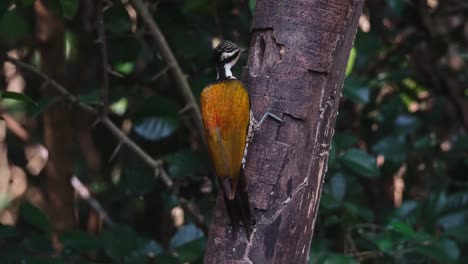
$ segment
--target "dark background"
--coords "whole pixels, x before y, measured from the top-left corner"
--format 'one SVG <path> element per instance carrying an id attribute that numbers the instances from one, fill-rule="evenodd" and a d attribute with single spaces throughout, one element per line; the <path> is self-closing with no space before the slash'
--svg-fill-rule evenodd
<path id="1" fill-rule="evenodd" d="M 102 1 L 108 63 L 110 119 L 154 159 L 163 161 L 163 168 L 174 182 L 174 188 L 168 189 L 148 166 L 92 116 L 69 104 L 44 84 L 37 74 L 20 67 L 4 64 L 0 73 L 2 91 L 1 112 L 6 120 L 9 116 L 7 142 L 10 164 L 25 176 L 16 176 L 11 168 L 11 191 L 0 198 L 0 256 L 3 263 L 202 263 L 206 236 L 217 191 L 212 179 L 210 163 L 191 121 L 191 112 L 187 110 L 165 63 L 139 16 L 128 1 Z M 373 0 L 366 3 L 349 61 L 320 209 L 310 255 L 310 263 L 458 263 L 467 258 L 468 224 L 468 134 L 468 6 L 465 0 Z M 8 55 L 22 60 L 61 83 L 82 102 L 101 110 L 103 91 L 103 62 L 98 35 L 99 21 L 97 1 L 60 0 L 42 0 L 42 8 L 33 0 L 0 1 L 0 56 Z M 197 100 L 202 88 L 216 78 L 211 55 L 212 46 L 222 39 L 229 39 L 248 49 L 250 23 L 256 1 L 238 0 L 161 0 L 146 2 L 187 77 Z M 24 151 L 31 145 L 48 147 L 49 159 L 65 169 L 64 180 L 52 189 L 48 166 L 37 175 L 25 168 L 37 151 L 28 156 Z M 115 224 L 102 223 L 87 202 L 74 195 L 68 181 L 71 175 L 77 176 L 92 192 Z M 72 198 L 73 203 L 57 213 L 56 202 Z M 47 122 L 51 107 L 58 116 L 55 123 Z M 54 151 L 59 151 L 62 162 L 52 159 Z M 233 72 L 240 77 L 241 66 L 237 66 Z M 13 129 L 12 124 L 18 124 L 23 130 Z M 56 131 L 58 136 L 50 136 L 47 131 Z M 246 65 L 246 56 L 237 65 Z M 21 130 L 29 136 L 22 137 Z"/>

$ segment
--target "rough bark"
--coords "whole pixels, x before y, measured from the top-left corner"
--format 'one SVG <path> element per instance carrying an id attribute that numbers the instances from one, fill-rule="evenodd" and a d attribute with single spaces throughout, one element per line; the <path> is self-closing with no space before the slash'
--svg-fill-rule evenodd
<path id="1" fill-rule="evenodd" d="M 259 0 L 257 4 L 252 29 L 252 39 L 250 45 L 249 61 L 243 72 L 243 80 L 250 91 L 252 107 L 256 117 L 259 118 L 274 98 L 279 98 L 272 112 L 282 117 L 284 124 L 268 120 L 257 134 L 250 148 L 246 168 L 246 173 L 249 180 L 249 191 L 257 224 L 249 241 L 243 229 L 236 239 L 230 232 L 229 222 L 221 197 L 219 195 L 213 221 L 210 230 L 205 259 L 205 263 L 306 263 L 317 214 L 322 186 L 327 168 L 328 153 L 333 133 L 348 56 L 355 36 L 358 21 L 364 0 L 305 0 L 275 1 Z"/>

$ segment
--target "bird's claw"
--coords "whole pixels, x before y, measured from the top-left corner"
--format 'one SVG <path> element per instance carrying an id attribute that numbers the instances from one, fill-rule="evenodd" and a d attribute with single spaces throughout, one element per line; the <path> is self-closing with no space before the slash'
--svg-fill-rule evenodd
<path id="1" fill-rule="evenodd" d="M 259 127 L 264 122 L 267 117 L 270 117 L 275 120 L 279 122 L 283 122 L 283 120 L 279 117 L 271 112 L 271 111 L 276 103 L 278 102 L 280 97 L 274 97 L 267 110 L 258 123 Z"/>

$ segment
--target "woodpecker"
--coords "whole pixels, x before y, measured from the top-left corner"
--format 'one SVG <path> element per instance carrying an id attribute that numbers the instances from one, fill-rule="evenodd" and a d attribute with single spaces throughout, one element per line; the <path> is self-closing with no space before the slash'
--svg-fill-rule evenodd
<path id="1" fill-rule="evenodd" d="M 278 117 L 270 113 L 271 107 L 258 123 L 254 118 L 250 106 L 250 100 L 248 92 L 241 81 L 237 80 L 233 75 L 231 70 L 238 60 L 244 50 L 234 43 L 226 40 L 220 43 L 213 52 L 217 73 L 217 80 L 203 89 L 200 99 L 201 110 L 207 144 L 212 161 L 224 199 L 234 233 L 238 233 L 239 221 L 243 224 L 249 238 L 255 224 L 247 191 L 247 178 L 244 172 L 244 165 L 248 144 L 252 140 L 254 132 L 259 129 L 266 116 L 270 116 L 277 120 L 282 121 Z"/>

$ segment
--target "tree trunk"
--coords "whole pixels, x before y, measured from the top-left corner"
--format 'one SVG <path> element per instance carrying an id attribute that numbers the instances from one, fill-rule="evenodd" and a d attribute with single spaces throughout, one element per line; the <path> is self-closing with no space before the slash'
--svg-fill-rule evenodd
<path id="1" fill-rule="evenodd" d="M 47 175 L 47 188 L 50 207 L 50 216 L 55 229 L 58 231 L 70 230 L 74 225 L 74 193 L 70 184 L 70 180 L 72 173 L 71 151 L 73 143 L 72 140 L 73 130 L 71 124 L 71 108 L 67 102 L 61 101 L 49 107 L 45 110 L 43 115 L 44 131 L 44 139 L 45 145 L 49 152 L 49 160 L 45 168 Z M 66 76 L 65 43 L 65 28 L 62 20 L 50 11 L 43 2 L 38 0 L 34 3 L 36 20 L 35 22 L 37 43 L 40 56 L 40 69 L 49 76 L 60 83 L 65 83 Z M 48 96 L 53 96 L 57 95 L 54 89 L 50 85 L 45 85 L 42 92 Z"/>
<path id="2" fill-rule="evenodd" d="M 333 133 L 349 53 L 352 46 L 364 0 L 332 0 L 328 1 L 308 0 L 274 1 L 258 0 L 253 22 L 248 65 L 243 72 L 243 80 L 250 91 L 252 106 L 255 116 L 259 118 L 275 98 L 279 98 L 272 111 L 283 119 L 284 123 L 267 120 L 257 134 L 250 148 L 246 168 L 246 174 L 249 180 L 248 188 L 257 224 L 249 241 L 243 231 L 235 237 L 230 233 L 229 220 L 220 194 L 218 198 L 213 221 L 210 230 L 205 259 L 205 263 L 306 263 L 308 255 L 323 182 L 327 167 L 328 154 Z"/>

